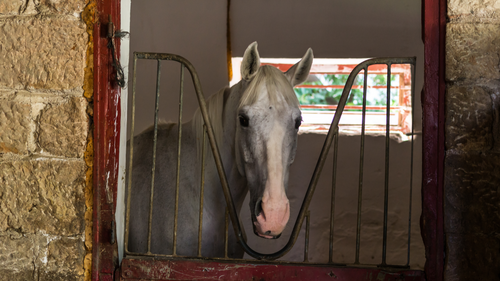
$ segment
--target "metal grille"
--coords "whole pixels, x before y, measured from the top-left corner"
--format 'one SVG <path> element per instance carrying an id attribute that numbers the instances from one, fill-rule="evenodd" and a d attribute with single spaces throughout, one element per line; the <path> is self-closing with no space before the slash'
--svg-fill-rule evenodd
<path id="1" fill-rule="evenodd" d="M 229 218 L 231 220 L 238 242 L 249 255 L 259 260 L 271 261 L 281 257 L 291 250 L 296 242 L 305 219 L 306 223 L 304 263 L 308 263 L 309 225 L 310 217 L 308 208 L 311 201 L 329 150 L 333 146 L 333 170 L 330 217 L 329 252 L 329 264 L 334 264 L 332 259 L 333 255 L 334 220 L 337 162 L 339 130 L 338 125 L 356 76 L 364 70 L 363 103 L 361 133 L 357 210 L 356 247 L 354 265 L 359 264 L 363 183 L 364 148 L 368 67 L 372 65 L 381 64 L 387 65 L 387 96 L 386 119 L 384 203 L 382 260 L 381 267 L 397 267 L 408 268 L 410 259 L 411 222 L 412 202 L 414 124 L 413 117 L 410 136 L 411 146 L 411 166 L 409 192 L 408 241 L 407 260 L 406 265 L 387 265 L 387 243 L 388 201 L 389 187 L 389 146 L 391 97 L 390 93 L 391 85 L 391 64 L 408 64 L 412 65 L 411 84 L 411 100 L 412 114 L 414 110 L 414 104 L 415 72 L 416 58 L 378 58 L 365 61 L 354 68 L 347 81 L 314 171 L 290 237 L 287 244 L 281 249 L 272 254 L 265 254 L 257 252 L 247 245 L 244 231 L 239 222 L 238 215 L 230 194 L 226 177 L 212 127 L 209 119 L 205 101 L 196 71 L 190 62 L 180 56 L 169 54 L 134 52 L 134 64 L 132 102 L 131 136 L 134 135 L 135 102 L 136 94 L 136 67 L 138 59 L 157 60 L 156 94 L 153 149 L 153 160 L 151 172 L 151 191 L 149 215 L 148 244 L 146 253 L 135 253 L 128 251 L 130 211 L 130 195 L 126 201 L 125 255 L 136 256 L 150 256 L 179 257 L 176 253 L 177 223 L 179 188 L 179 174 L 182 131 L 182 115 L 184 71 L 187 68 L 191 75 L 205 125 L 204 143 L 207 134 L 221 182 L 227 206 L 225 221 L 226 232 L 225 239 L 225 255 L 223 259 L 227 259 L 228 235 Z M 179 62 L 181 66 L 180 89 L 179 99 L 177 173 L 175 196 L 173 251 L 172 255 L 160 255 L 151 253 L 151 231 L 154 189 L 154 182 L 160 89 L 161 64 L 163 60 Z M 202 222 L 203 216 L 204 169 L 202 169 L 200 188 L 200 207 L 198 237 L 198 256 L 182 258 L 202 258 L 201 253 Z M 133 144 L 131 140 L 129 151 L 129 171 L 132 170 L 133 158 Z M 132 173 L 129 172 L 127 193 L 131 195 L 132 181 Z M 204 167 L 204 152 L 201 166 Z"/>

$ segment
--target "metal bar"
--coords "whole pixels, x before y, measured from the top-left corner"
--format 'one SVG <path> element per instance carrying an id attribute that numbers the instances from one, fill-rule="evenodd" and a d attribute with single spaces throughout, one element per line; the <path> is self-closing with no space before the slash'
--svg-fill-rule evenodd
<path id="1" fill-rule="evenodd" d="M 190 72 L 204 121 L 207 127 L 207 133 L 221 183 L 233 228 L 239 243 L 249 255 L 257 259 L 273 260 L 283 256 L 291 249 L 296 241 L 305 216 L 305 212 L 308 208 L 314 192 L 329 149 L 332 143 L 333 137 L 338 130 L 338 124 L 347 100 L 350 89 L 353 84 L 355 76 L 364 68 L 369 65 L 376 64 L 385 64 L 388 62 L 395 64 L 414 64 L 415 58 L 381 58 L 371 59 L 363 62 L 354 68 L 353 72 L 349 76 L 327 136 L 324 143 L 322 151 L 316 165 L 314 173 L 311 180 L 293 229 L 288 242 L 282 249 L 274 253 L 268 254 L 263 254 L 255 251 L 249 247 L 243 237 L 243 233 L 228 185 L 226 176 L 223 167 L 217 143 L 216 142 L 212 126 L 209 119 L 205 101 L 198 76 L 194 68 L 191 63 L 181 56 L 170 54 L 148 53 L 135 53 L 139 59 L 152 59 L 173 60 L 182 63 Z"/>
<path id="2" fill-rule="evenodd" d="M 129 166 L 128 173 L 127 200 L 125 224 L 125 237 L 124 246 L 125 252 L 127 255 L 128 251 L 129 229 L 130 219 L 131 190 L 132 182 L 133 155 L 133 147 L 135 120 L 135 107 L 136 85 L 136 73 L 137 57 L 134 53 L 133 73 L 133 77 L 132 100 L 132 104 L 131 123 L 129 147 Z"/>
<path id="3" fill-rule="evenodd" d="M 304 262 L 308 262 L 308 256 L 309 240 L 310 222 L 310 212 L 308 209 L 306 216 L 306 227 L 305 238 L 304 255 Z"/>
<path id="4" fill-rule="evenodd" d="M 387 236 L 388 211 L 388 199 L 389 177 L 389 156 L 390 134 L 390 115 L 391 95 L 390 91 L 391 77 L 391 63 L 387 63 L 387 84 L 388 86 L 386 104 L 387 107 L 386 112 L 386 131 L 385 154 L 385 172 L 384 195 L 384 204 L 383 235 L 382 264 L 382 266 L 386 265 Z"/>
<path id="5" fill-rule="evenodd" d="M 182 119 L 183 97 L 184 71 L 184 66 L 185 65 L 181 64 L 180 75 L 180 86 L 179 103 L 178 126 L 178 140 L 177 155 L 176 178 L 175 202 L 174 226 L 173 235 L 173 255 L 176 256 L 176 241 L 177 237 L 178 217 L 178 201 L 179 197 L 180 175 L 181 148 L 182 130 Z"/>
<path id="6" fill-rule="evenodd" d="M 227 207 L 226 206 L 225 217 L 225 236 L 224 243 L 225 241 L 224 250 L 224 257 L 227 258 L 228 256 L 228 243 L 229 225 L 229 217 L 228 215 L 229 211 Z"/>
<path id="7" fill-rule="evenodd" d="M 202 235 L 203 215 L 204 193 L 204 184 L 205 184 L 204 180 L 205 180 L 204 176 L 205 168 L 204 169 L 205 163 L 205 153 L 206 131 L 206 127 L 207 126 L 203 125 L 203 133 L 202 152 L 201 171 L 200 196 L 200 200 L 199 209 L 200 207 L 199 215 L 199 219 L 198 240 L 198 257 L 201 257 Z"/>
<path id="8" fill-rule="evenodd" d="M 154 188 L 155 171 L 156 159 L 157 135 L 158 115 L 159 107 L 160 85 L 161 61 L 157 59 L 157 67 L 156 88 L 155 111 L 154 129 L 153 146 L 153 157 L 151 173 L 151 177 L 150 200 L 150 205 L 148 225 L 148 239 L 147 245 L 148 253 L 150 253 L 151 245 L 151 234 L 152 222 L 153 210 Z"/>
<path id="9" fill-rule="evenodd" d="M 357 221 L 356 244 L 355 264 L 359 264 L 360 239 L 361 223 L 362 201 L 363 179 L 364 157 L 364 151 L 365 129 L 366 113 L 367 85 L 367 75 L 366 75 L 368 66 L 366 67 L 364 73 L 363 101 L 362 118 L 361 138 L 360 151 L 359 175 L 358 190 L 358 198 Z"/>
<path id="10" fill-rule="evenodd" d="M 411 235 L 412 209 L 412 198 L 413 176 L 413 167 L 414 145 L 414 109 L 415 87 L 415 82 L 416 62 L 415 65 L 412 65 L 411 78 L 411 116 L 412 120 L 411 138 L 410 173 L 410 180 L 409 203 L 409 211 L 408 234 L 408 244 L 407 261 L 406 266 L 410 267 L 409 266 L 410 262 L 410 257 Z"/>
<path id="11" fill-rule="evenodd" d="M 332 182 L 331 201 L 330 224 L 330 229 L 329 250 L 329 263 L 333 263 L 333 251 L 334 229 L 335 207 L 336 180 L 337 165 L 338 147 L 339 137 L 339 133 L 337 130 L 337 132 L 334 136 L 334 141 L 333 139 L 334 145 L 333 157 L 332 178 Z"/>

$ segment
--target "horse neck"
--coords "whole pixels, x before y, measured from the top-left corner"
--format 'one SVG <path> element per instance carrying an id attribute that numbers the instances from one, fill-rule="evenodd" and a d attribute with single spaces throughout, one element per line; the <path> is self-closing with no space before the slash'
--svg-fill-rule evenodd
<path id="1" fill-rule="evenodd" d="M 239 173 L 236 165 L 235 140 L 237 120 L 237 111 L 245 86 L 245 81 L 241 81 L 232 87 L 226 90 L 225 95 L 226 96 L 224 104 L 223 118 L 223 133 L 221 155 L 226 173 L 230 190 L 233 198 L 234 203 L 238 211 L 240 210 L 248 190 L 246 183 L 246 178 Z"/>
<path id="2" fill-rule="evenodd" d="M 207 108 L 216 137 L 219 151 L 234 203 L 238 211 L 240 210 L 246 194 L 247 193 L 246 180 L 238 171 L 235 160 L 235 150 L 236 116 L 239 103 L 242 93 L 242 81 L 231 88 L 225 88 L 207 99 Z M 225 202 L 216 166 L 212 156 L 211 150 L 209 145 L 204 147 L 207 158 L 205 161 L 205 181 L 208 189 L 206 194 L 208 200 L 205 207 L 211 209 L 226 203 Z M 201 133 L 203 123 L 200 110 L 194 116 L 187 128 L 191 128 L 193 136 L 199 141 L 203 138 Z M 201 161 L 201 149 L 202 145 L 198 143 L 198 155 Z M 222 113 L 222 115 L 217 116 L 217 113 Z M 221 123 L 223 127 L 219 127 Z M 222 132 L 220 136 L 218 132 Z"/>

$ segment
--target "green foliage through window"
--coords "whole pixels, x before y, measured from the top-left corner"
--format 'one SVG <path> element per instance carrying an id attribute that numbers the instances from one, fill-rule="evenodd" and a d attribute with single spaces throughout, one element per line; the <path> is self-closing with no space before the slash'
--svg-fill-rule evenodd
<path id="1" fill-rule="evenodd" d="M 343 89 L 335 88 L 304 88 L 296 87 L 295 92 L 299 100 L 301 105 L 337 105 L 342 94 Z M 306 82 L 301 85 L 321 86 L 336 85 L 344 86 L 348 78 L 347 74 L 310 74 Z M 375 88 L 367 88 L 367 106 L 386 106 L 387 92 L 386 88 L 379 89 Z M 367 82 L 368 86 L 387 86 L 387 74 L 368 74 Z M 361 89 L 352 89 L 347 102 L 347 105 L 363 106 L 363 90 L 361 86 Z M 398 89 L 391 89 L 391 106 L 395 106 L 399 105 Z M 356 77 L 353 85 L 363 86 L 364 75 L 362 74 Z M 391 75 L 391 86 L 399 86 L 399 75 Z"/>

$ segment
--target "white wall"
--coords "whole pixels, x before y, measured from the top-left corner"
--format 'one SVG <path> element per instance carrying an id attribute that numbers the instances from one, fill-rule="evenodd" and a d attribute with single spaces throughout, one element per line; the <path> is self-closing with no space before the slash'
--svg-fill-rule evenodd
<path id="1" fill-rule="evenodd" d="M 420 108 L 420 93 L 423 82 L 423 44 L 421 40 L 420 1 L 383 0 L 379 1 L 355 0 L 296 0 L 254 1 L 232 0 L 231 5 L 231 35 L 233 56 L 241 56 L 249 42 L 258 41 L 260 54 L 264 57 L 301 57 L 307 48 L 312 47 L 316 58 L 343 58 L 417 56 L 416 109 Z M 226 47 L 226 1 L 217 0 L 209 1 L 137 0 L 132 2 L 131 51 L 168 52 L 182 55 L 189 59 L 197 68 L 206 97 L 227 84 Z M 355 224 L 359 143 L 359 136 L 341 136 L 340 143 L 338 194 L 339 202 L 336 208 L 335 262 L 352 262 L 354 250 Z M 365 184 L 363 199 L 363 232 L 361 244 L 362 262 L 375 263 L 380 262 L 382 210 L 383 170 L 383 137 L 366 137 Z M 408 160 L 410 149 L 408 143 L 391 142 L 391 161 L 402 159 L 408 161 L 404 163 L 393 162 L 390 172 L 391 176 L 389 202 L 390 213 L 389 262 L 405 263 L 405 244 L 407 217 L 409 170 Z M 289 196 L 292 203 L 291 224 L 295 217 L 325 135 L 306 134 L 299 137 L 299 147 L 296 160 L 292 168 L 289 190 Z M 314 261 L 324 261 L 329 249 L 327 237 L 331 173 L 331 163 L 329 160 L 310 208 L 313 216 L 311 234 L 310 259 Z M 152 108 L 155 85 L 153 78 L 156 72 L 154 63 L 142 63 L 138 68 L 142 74 L 138 76 L 136 134 L 153 122 Z M 420 191 L 421 141 L 417 138 L 415 146 L 413 211 L 412 268 L 422 268 L 425 261 L 418 225 L 420 210 Z M 248 219 L 245 219 L 250 244 L 259 250 L 268 252 L 284 243 L 291 229 L 290 225 L 278 241 L 267 241 L 253 237 Z M 161 117 L 168 120 L 176 120 L 177 108 L 176 98 L 161 97 Z M 191 115 L 196 107 L 196 101 L 188 81 L 184 119 Z M 162 80 L 162 85 L 175 93 L 178 86 L 177 67 L 165 71 L 176 76 Z M 299 242 L 297 247 L 284 258 L 300 261 L 304 246 Z M 421 110 L 415 112 L 416 130 L 420 131 Z M 248 214 L 248 208 L 245 204 L 243 211 Z M 303 234 L 298 241 L 303 241 Z"/>

